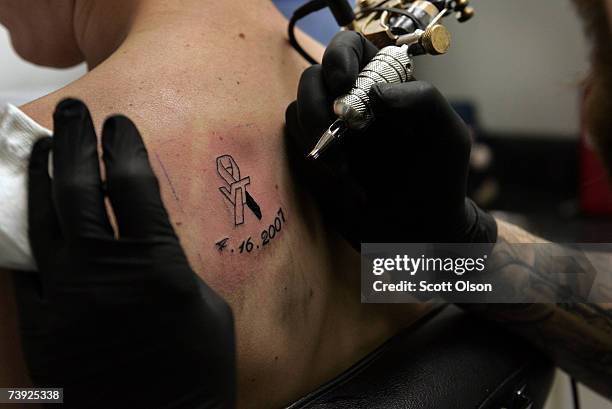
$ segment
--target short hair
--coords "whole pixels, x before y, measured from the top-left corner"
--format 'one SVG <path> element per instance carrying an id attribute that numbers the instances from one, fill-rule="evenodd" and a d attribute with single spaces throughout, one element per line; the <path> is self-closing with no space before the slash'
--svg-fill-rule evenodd
<path id="1" fill-rule="evenodd" d="M 608 170 L 608 173 L 612 181 L 612 119 L 609 114 L 612 110 L 612 53 L 611 28 L 605 0 L 574 0 L 577 9 L 584 21 L 585 30 L 592 43 L 591 53 L 592 71 L 587 83 L 589 87 L 589 93 L 586 104 L 586 120 L 588 129 Z"/>

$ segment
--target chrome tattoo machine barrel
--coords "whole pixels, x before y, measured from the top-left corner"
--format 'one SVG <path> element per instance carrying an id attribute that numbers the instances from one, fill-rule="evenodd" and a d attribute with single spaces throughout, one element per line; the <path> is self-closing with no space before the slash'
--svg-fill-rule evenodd
<path id="1" fill-rule="evenodd" d="M 398 84 L 413 80 L 413 57 L 422 54 L 439 55 L 446 53 L 450 47 L 451 36 L 448 30 L 439 22 L 444 17 L 456 11 L 459 22 L 467 21 L 473 16 L 474 10 L 468 6 L 468 0 L 425 1 L 421 0 L 390 0 L 384 1 L 360 0 L 355 12 L 356 18 L 354 22 L 345 28 L 360 32 L 381 49 L 359 75 L 351 90 L 334 101 L 334 112 L 338 118 L 323 135 L 309 154 L 308 158 L 317 159 L 334 142 L 350 129 L 358 131 L 366 128 L 375 120 L 371 104 L 370 91 L 374 85 L 383 83 Z"/>
<path id="2" fill-rule="evenodd" d="M 361 130 L 366 128 L 374 118 L 370 101 L 370 91 L 373 85 L 379 83 L 401 83 L 409 81 L 412 77 L 412 59 L 408 54 L 408 45 L 400 46 L 390 46 L 383 48 L 370 62 L 359 75 L 354 85 L 349 93 L 336 99 L 334 103 L 334 111 L 338 118 L 322 136 L 309 156 L 310 158 L 317 159 L 330 143 L 341 136 L 347 129 Z"/>

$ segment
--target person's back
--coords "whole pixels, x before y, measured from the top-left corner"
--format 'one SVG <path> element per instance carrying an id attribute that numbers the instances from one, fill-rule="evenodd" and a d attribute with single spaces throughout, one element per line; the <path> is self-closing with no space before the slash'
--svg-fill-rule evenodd
<path id="1" fill-rule="evenodd" d="M 76 0 L 75 16 L 76 40 L 93 70 L 81 79 L 55 93 L 22 107 L 23 111 L 45 127 L 52 128 L 51 114 L 57 102 L 66 97 L 78 97 L 88 104 L 98 127 L 109 114 L 122 113 L 132 118 L 144 136 L 154 168 L 161 182 L 164 200 L 194 269 L 231 304 L 235 316 L 238 348 L 239 397 L 243 407 L 277 406 L 297 398 L 346 368 L 393 333 L 397 327 L 418 315 L 418 311 L 394 321 L 386 308 L 359 305 L 359 255 L 326 229 L 310 199 L 293 184 L 284 149 L 283 135 L 284 109 L 295 96 L 297 81 L 306 64 L 288 45 L 284 36 L 286 23 L 269 0 L 252 0 L 238 4 L 189 0 L 170 2 L 151 0 L 120 2 Z M 0 291 L 6 291 L 6 283 L 0 283 Z"/>

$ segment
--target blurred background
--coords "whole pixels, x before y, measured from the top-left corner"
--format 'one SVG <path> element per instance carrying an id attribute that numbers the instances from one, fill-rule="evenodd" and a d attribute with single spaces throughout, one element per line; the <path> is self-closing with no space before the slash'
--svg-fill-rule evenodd
<path id="1" fill-rule="evenodd" d="M 588 72 L 588 44 L 570 1 L 495 0 L 475 1 L 476 17 L 467 23 L 459 24 L 453 19 L 445 19 L 453 37 L 453 45 L 448 55 L 437 57 L 419 57 L 415 62 L 417 78 L 433 83 L 447 96 L 474 131 L 475 145 L 472 161 L 473 174 L 469 192 L 479 204 L 547 239 L 563 242 L 612 242 L 612 194 L 607 186 L 603 171 L 589 146 L 588 136 L 581 126 L 582 81 Z M 85 73 L 85 66 L 80 66 L 67 70 L 53 70 L 33 66 L 19 59 L 12 50 L 6 31 L 0 27 L 0 103 L 22 104 L 59 88 Z M 323 10 L 303 20 L 299 27 L 326 45 L 338 29 L 329 11 Z M 567 375 L 559 372 L 547 409 L 571 409 L 572 403 Z M 612 404 L 580 386 L 582 408 L 612 409 Z M 287 17 L 306 0 L 275 0 L 277 6 Z"/>

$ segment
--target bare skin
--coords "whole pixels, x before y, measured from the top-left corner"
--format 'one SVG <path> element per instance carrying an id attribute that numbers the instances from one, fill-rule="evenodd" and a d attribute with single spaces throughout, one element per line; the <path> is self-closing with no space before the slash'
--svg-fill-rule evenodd
<path id="1" fill-rule="evenodd" d="M 77 97 L 88 103 L 98 130 L 106 117 L 119 112 L 131 117 L 144 135 L 152 162 L 162 186 L 164 200 L 194 269 L 232 305 L 236 321 L 239 386 L 240 407 L 275 407 L 297 399 L 344 370 L 403 327 L 410 324 L 429 309 L 425 306 L 386 306 L 360 305 L 359 293 L 359 256 L 324 226 L 315 206 L 301 189 L 293 184 L 285 158 L 283 140 L 284 109 L 294 99 L 299 77 L 306 65 L 285 40 L 286 21 L 268 0 L 252 0 L 237 7 L 226 2 L 166 1 L 145 0 L 130 2 L 106 2 L 101 9 L 92 0 L 75 9 L 75 36 L 81 52 L 93 71 L 66 87 L 21 108 L 44 127 L 52 128 L 52 113 L 57 102 L 66 97 Z M 25 385 L 25 370 L 14 340 L 15 334 L 14 307 L 10 296 L 0 298 L 0 308 L 4 319 L 0 331 L 0 361 L 10 363 L 0 368 L 0 386 Z M 262 210 L 261 221 L 250 208 L 244 206 L 244 223 L 236 225 L 234 206 L 218 189 L 227 185 L 218 173 L 216 158 L 230 154 L 240 169 L 241 177 L 250 177 L 249 192 Z M 264 245 L 263 232 L 278 219 L 284 220 L 281 229 Z M 10 294 L 7 277 L 0 275 L 0 292 Z M 310 50 L 319 56 L 323 49 L 308 39 Z M 251 236 L 252 250 L 241 244 Z M 226 246 L 215 244 L 227 238 Z M 112 18 L 120 10 L 121 20 Z"/>
<path id="2" fill-rule="evenodd" d="M 81 50 L 65 54 L 62 60 L 50 62 L 47 54 L 40 63 L 66 67 L 83 56 L 94 71 L 68 87 L 22 108 L 41 124 L 51 128 L 51 113 L 56 102 L 66 96 L 78 96 L 91 106 L 97 126 L 111 113 L 121 112 L 133 117 L 143 132 L 164 191 L 164 197 L 192 263 L 199 273 L 232 304 L 237 320 L 240 405 L 244 407 L 279 406 L 301 396 L 346 368 L 389 336 L 421 315 L 426 307 L 361 306 L 358 297 L 358 256 L 323 227 L 317 212 L 300 190 L 292 185 L 282 147 L 282 112 L 292 98 L 304 64 L 284 41 L 285 22 L 266 0 L 255 0 L 241 5 L 243 14 L 236 16 L 233 8 L 219 3 L 196 7 L 188 0 L 165 7 L 154 0 L 133 3 L 122 14 L 116 11 L 126 5 L 107 0 L 105 10 L 96 10 L 95 1 L 86 2 L 75 14 L 75 39 Z M 514 329 L 554 358 L 558 364 L 603 395 L 610 396 L 610 307 L 577 303 L 573 305 L 546 304 L 513 308 L 501 306 L 466 306 L 469 310 Z M 0 386 L 27 386 L 27 378 L 15 337 L 15 313 L 8 277 L 0 275 Z M 244 225 L 234 226 L 232 209 L 217 189 L 224 184 L 217 174 L 215 158 L 229 153 L 236 159 L 243 176 L 251 177 L 250 191 L 264 211 L 261 223 L 247 208 Z M 500 240 L 492 255 L 506 266 L 497 273 L 508 275 L 509 284 L 521 285 L 516 278 L 547 271 L 546 254 L 514 254 L 507 251 L 506 243 L 539 241 L 537 237 L 500 222 Z M 258 239 L 281 207 L 287 219 L 282 231 L 266 249 L 252 254 L 227 254 L 247 237 Z M 229 237 L 234 245 L 220 252 L 216 241 Z M 562 283 L 547 282 L 551 289 L 562 287 Z M 311 52 L 319 55 L 321 50 L 311 43 Z M 70 33 L 63 33 L 63 43 L 70 40 Z M 115 30 L 107 30 L 112 20 Z M 19 46 L 28 49 L 27 41 Z"/>

